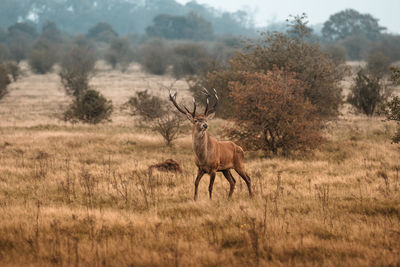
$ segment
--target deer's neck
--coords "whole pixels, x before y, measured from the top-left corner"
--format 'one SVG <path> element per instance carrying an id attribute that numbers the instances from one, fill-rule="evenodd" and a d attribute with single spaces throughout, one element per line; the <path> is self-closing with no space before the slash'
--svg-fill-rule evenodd
<path id="1" fill-rule="evenodd" d="M 193 149 L 196 156 L 201 163 L 205 163 L 209 157 L 208 156 L 209 151 L 212 149 L 211 146 L 209 133 L 207 131 L 203 132 L 200 132 L 193 130 L 192 134 L 193 144 Z"/>

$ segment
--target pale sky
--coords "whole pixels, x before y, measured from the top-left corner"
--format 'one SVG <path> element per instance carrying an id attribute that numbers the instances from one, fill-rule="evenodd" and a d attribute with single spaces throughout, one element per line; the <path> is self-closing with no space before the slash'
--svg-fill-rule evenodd
<path id="1" fill-rule="evenodd" d="M 197 0 L 198 3 L 207 4 L 216 8 L 229 11 L 235 11 L 239 9 L 243 9 L 253 14 L 257 26 L 265 26 L 272 21 L 283 21 L 290 15 L 298 15 L 306 13 L 311 24 L 322 23 L 329 19 L 330 15 L 347 8 L 352 8 L 362 13 L 369 13 L 379 20 L 380 25 L 388 28 L 388 32 L 395 33 L 400 33 L 400 0 L 329 0 L 331 1 L 317 0 Z M 186 0 L 175 0 L 178 2 L 183 3 L 190 2 Z"/>

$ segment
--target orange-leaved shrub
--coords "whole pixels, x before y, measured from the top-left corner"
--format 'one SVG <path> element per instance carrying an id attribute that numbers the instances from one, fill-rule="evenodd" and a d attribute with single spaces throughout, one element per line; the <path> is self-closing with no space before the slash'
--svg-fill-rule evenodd
<path id="1" fill-rule="evenodd" d="M 261 149 L 267 154 L 278 154 L 287 155 L 295 151 L 306 151 L 315 148 L 321 143 L 322 139 L 320 128 L 320 121 L 317 115 L 316 109 L 304 95 L 304 82 L 296 78 L 295 74 L 287 72 L 275 68 L 264 73 L 255 73 L 245 72 L 241 73 L 243 80 L 230 83 L 234 112 L 232 116 L 237 126 L 233 129 L 228 129 L 228 134 L 247 149 Z"/>

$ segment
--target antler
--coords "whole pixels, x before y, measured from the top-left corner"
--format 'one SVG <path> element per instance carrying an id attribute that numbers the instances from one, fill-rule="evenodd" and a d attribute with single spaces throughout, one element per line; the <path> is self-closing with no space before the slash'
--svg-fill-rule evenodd
<path id="1" fill-rule="evenodd" d="M 218 104 L 219 98 L 218 98 L 216 90 L 213 87 L 214 95 L 216 100 L 212 108 L 210 110 L 209 107 L 209 100 L 211 97 L 211 95 L 208 90 L 204 87 L 203 88 L 203 92 L 207 97 L 206 102 L 206 106 L 205 110 L 204 115 L 207 116 L 212 113 L 215 112 L 215 109 Z"/>
<path id="2" fill-rule="evenodd" d="M 194 118 L 196 114 L 196 105 L 194 97 L 193 100 L 193 106 L 194 104 L 193 112 L 190 112 L 186 106 L 184 105 L 182 105 L 185 110 L 184 110 L 176 103 L 176 99 L 177 93 L 176 91 L 172 96 L 172 93 L 170 89 L 169 90 L 169 98 L 170 100 L 178 110 L 179 111 L 184 114 L 186 115 L 188 114 L 192 116 Z"/>

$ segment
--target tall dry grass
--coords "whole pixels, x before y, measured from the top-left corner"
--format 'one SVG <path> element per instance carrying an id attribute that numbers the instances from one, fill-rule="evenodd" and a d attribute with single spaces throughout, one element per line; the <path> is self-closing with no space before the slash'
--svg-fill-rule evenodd
<path id="1" fill-rule="evenodd" d="M 56 115 L 68 101 L 59 86 L 54 73 L 43 76 L 27 75 L 10 88 L 10 93 L 0 104 L 0 266 L 28 265 L 37 266 L 57 265 L 66 266 L 135 266 L 264 265 L 395 266 L 400 264 L 400 147 L 390 143 L 390 136 L 394 131 L 394 125 L 379 119 L 346 114 L 325 128 L 326 143 L 312 155 L 289 158 L 263 158 L 257 153 L 246 153 L 246 164 L 253 182 L 255 198 L 249 199 L 245 184 L 234 174 L 238 184 L 231 200 L 227 199 L 229 185 L 222 175 L 217 175 L 212 202 L 207 197 L 208 177 L 204 177 L 200 183 L 198 203 L 192 200 L 195 174 L 190 135 L 185 135 L 171 148 L 165 146 L 161 138 L 136 126 L 123 111 L 116 112 L 113 123 L 95 126 L 71 125 L 59 122 Z M 171 79 L 149 76 L 134 68 L 124 75 L 100 67 L 92 83 L 119 106 L 135 91 L 161 83 L 168 84 Z M 182 164 L 183 174 L 148 172 L 147 166 L 171 157 Z M 210 126 L 216 136 L 223 121 L 216 120 Z"/>

